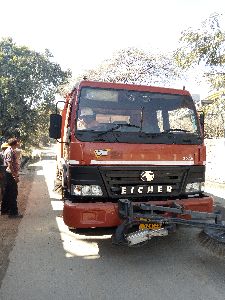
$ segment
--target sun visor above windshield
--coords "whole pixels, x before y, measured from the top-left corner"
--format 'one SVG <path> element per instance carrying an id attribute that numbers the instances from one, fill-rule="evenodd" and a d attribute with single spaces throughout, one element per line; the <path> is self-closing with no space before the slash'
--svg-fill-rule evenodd
<path id="1" fill-rule="evenodd" d="M 97 101 L 118 102 L 118 91 L 114 90 L 99 89 L 89 88 L 83 88 L 81 92 L 81 96 L 83 99 Z"/>

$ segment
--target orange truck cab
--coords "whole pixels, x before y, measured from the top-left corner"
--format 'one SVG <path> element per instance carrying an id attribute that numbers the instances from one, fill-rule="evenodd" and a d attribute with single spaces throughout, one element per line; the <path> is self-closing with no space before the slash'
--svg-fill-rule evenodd
<path id="1" fill-rule="evenodd" d="M 206 150 L 204 145 L 202 127 L 192 98 L 189 92 L 185 90 L 148 86 L 89 81 L 80 81 L 66 98 L 64 108 L 60 114 L 52 114 L 50 120 L 50 137 L 58 139 L 61 144 L 57 162 L 57 180 L 61 184 L 64 203 L 63 218 L 66 225 L 73 228 L 110 227 L 121 225 L 121 220 L 118 210 L 118 199 L 128 199 L 133 203 L 149 203 L 169 207 L 173 206 L 174 201 L 186 210 L 205 212 L 210 213 L 213 209 L 213 198 L 204 194 Z"/>

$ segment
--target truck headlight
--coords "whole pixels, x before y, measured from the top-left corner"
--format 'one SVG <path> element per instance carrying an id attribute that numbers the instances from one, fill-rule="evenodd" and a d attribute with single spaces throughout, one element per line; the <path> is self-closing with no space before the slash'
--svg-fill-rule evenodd
<path id="1" fill-rule="evenodd" d="M 103 194 L 101 187 L 97 185 L 71 185 L 71 193 L 72 195 L 81 196 L 102 196 Z"/>
<path id="2" fill-rule="evenodd" d="M 185 192 L 188 193 L 204 192 L 204 182 L 194 182 L 192 183 L 188 183 L 186 186 Z"/>

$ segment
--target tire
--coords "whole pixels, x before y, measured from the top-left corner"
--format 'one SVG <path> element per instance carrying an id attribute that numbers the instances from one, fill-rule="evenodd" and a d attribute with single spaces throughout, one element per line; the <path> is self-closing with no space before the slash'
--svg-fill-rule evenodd
<path id="1" fill-rule="evenodd" d="M 62 183 L 60 179 L 56 178 L 54 181 L 54 191 L 61 194 L 62 192 Z"/>

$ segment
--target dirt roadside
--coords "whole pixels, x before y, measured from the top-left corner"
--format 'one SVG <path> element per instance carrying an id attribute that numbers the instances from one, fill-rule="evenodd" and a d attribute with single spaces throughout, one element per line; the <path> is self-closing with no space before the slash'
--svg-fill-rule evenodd
<path id="1" fill-rule="evenodd" d="M 21 222 L 21 219 L 9 219 L 7 215 L 0 215 L 0 288 L 9 263 L 9 255 L 14 245 L 18 230 L 19 223 Z M 18 185 L 18 189 L 19 193 L 18 198 L 18 202 L 19 212 L 23 214 L 25 213 L 28 196 L 29 195 L 33 180 L 34 170 L 26 166 L 20 171 L 20 181 Z"/>

